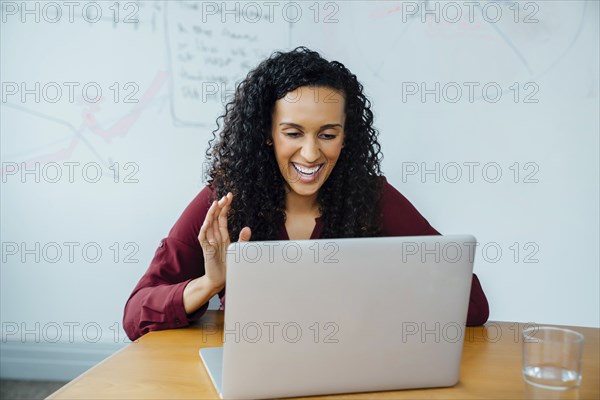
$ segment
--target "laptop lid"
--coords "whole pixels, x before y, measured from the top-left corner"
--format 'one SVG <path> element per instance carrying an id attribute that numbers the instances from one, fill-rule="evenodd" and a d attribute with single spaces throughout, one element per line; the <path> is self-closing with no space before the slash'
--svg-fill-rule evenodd
<path id="1" fill-rule="evenodd" d="M 458 382 L 476 241 L 472 235 L 454 235 L 295 241 L 250 242 L 230 244 L 227 256 L 227 302 L 225 314 L 221 397 L 230 399 L 267 398 L 449 386 Z"/>
<path id="2" fill-rule="evenodd" d="M 215 388 L 220 397 L 223 398 L 222 393 L 222 381 L 223 359 L 223 349 L 222 345 L 217 347 L 211 347 L 203 348 L 199 349 L 199 354 L 207 370 Z"/>

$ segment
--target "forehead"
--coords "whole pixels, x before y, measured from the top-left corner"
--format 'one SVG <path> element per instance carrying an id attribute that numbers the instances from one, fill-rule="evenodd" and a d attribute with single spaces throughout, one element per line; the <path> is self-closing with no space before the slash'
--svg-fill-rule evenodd
<path id="1" fill-rule="evenodd" d="M 286 96 L 276 101 L 273 116 L 273 121 L 285 120 L 289 122 L 294 122 L 306 126 L 324 124 L 337 122 L 343 124 L 345 117 L 345 101 L 342 93 L 330 88 L 324 87 L 308 87 L 300 87 L 286 94 Z"/>

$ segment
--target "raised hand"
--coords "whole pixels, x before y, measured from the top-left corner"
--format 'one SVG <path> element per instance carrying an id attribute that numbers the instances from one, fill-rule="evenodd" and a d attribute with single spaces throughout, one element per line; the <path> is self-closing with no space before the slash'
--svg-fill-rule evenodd
<path id="1" fill-rule="evenodd" d="M 183 296 L 183 303 L 186 313 L 190 314 L 197 310 L 225 287 L 226 271 L 226 255 L 230 240 L 227 225 L 227 217 L 233 198 L 233 193 L 229 193 L 211 204 L 199 233 L 198 239 L 203 251 L 205 275 L 199 277 L 189 282 L 184 289 Z M 250 227 L 245 227 L 240 231 L 239 241 L 249 241 L 251 237 L 251 231 Z"/>

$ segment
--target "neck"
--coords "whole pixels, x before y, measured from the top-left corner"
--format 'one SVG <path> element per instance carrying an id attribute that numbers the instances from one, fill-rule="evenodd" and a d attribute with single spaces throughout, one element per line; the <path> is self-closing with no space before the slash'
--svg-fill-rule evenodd
<path id="1" fill-rule="evenodd" d="M 319 216 L 319 209 L 317 199 L 317 192 L 313 195 L 309 196 L 303 196 L 299 195 L 291 190 L 286 193 L 286 213 L 291 214 L 296 214 L 305 215 L 307 214 Z"/>

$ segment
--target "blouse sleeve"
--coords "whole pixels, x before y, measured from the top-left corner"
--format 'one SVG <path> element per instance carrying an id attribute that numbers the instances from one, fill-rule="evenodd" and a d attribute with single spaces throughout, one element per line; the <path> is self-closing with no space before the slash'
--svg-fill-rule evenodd
<path id="1" fill-rule="evenodd" d="M 382 236 L 413 236 L 440 235 L 406 198 L 390 184 L 388 183 L 386 178 L 382 177 L 383 182 L 381 206 L 382 214 Z M 477 276 L 473 274 L 467 319 L 467 326 L 479 325 L 483 325 L 487 320 L 489 316 L 489 307 L 488 302 Z"/>
<path id="2" fill-rule="evenodd" d="M 187 207 L 170 231 L 167 237 L 162 239 L 147 270 L 134 289 L 127 302 L 124 309 L 123 326 L 127 335 L 131 340 L 135 340 L 149 331 L 183 327 L 200 318 L 208 308 L 208 303 L 201 306 L 198 310 L 191 314 L 186 314 L 183 302 L 183 292 L 187 284 L 192 280 L 205 274 L 203 252 L 197 239 L 200 229 L 212 200 L 212 191 L 206 186 Z"/>

